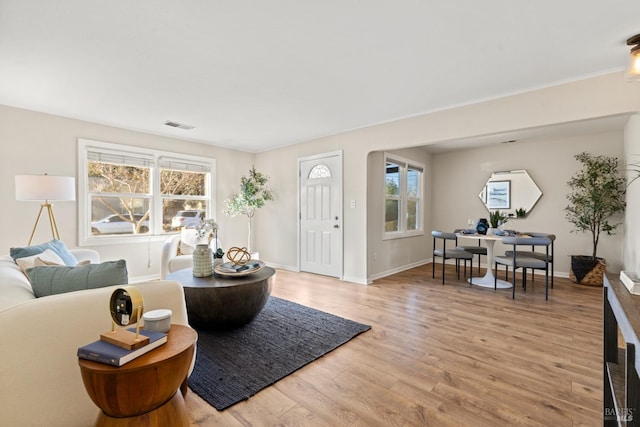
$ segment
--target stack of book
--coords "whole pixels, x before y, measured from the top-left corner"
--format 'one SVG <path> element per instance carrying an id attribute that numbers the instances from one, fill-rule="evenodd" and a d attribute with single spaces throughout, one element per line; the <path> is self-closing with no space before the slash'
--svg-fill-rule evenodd
<path id="1" fill-rule="evenodd" d="M 98 340 L 94 342 L 78 348 L 77 355 L 79 358 L 107 364 L 114 366 L 121 366 L 135 359 L 167 342 L 167 334 L 162 332 L 150 331 L 142 331 L 149 339 L 149 343 L 139 348 L 132 350 L 128 350 L 110 343 L 102 340 Z M 131 331 L 135 332 L 135 328 L 132 328 Z"/>

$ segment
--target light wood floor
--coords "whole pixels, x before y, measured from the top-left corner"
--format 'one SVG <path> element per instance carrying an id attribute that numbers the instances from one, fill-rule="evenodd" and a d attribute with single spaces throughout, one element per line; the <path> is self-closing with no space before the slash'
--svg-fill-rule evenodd
<path id="1" fill-rule="evenodd" d="M 572 284 L 568 279 L 557 278 L 548 302 L 544 300 L 544 280 L 538 275 L 525 294 L 518 286 L 515 301 L 511 299 L 511 291 L 471 287 L 448 270 L 446 284 L 441 286 L 439 270 L 433 281 L 430 264 L 378 280 L 369 286 L 352 284 L 316 275 L 278 271 L 272 295 L 371 325 L 372 329 L 250 398 L 219 413 L 189 390 L 186 401 L 195 426 L 507 426 L 518 425 L 561 426 L 602 426 L 602 289 Z"/>

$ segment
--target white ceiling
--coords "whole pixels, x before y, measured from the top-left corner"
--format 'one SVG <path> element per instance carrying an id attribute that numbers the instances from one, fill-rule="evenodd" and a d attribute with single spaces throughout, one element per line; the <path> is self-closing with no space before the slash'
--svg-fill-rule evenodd
<path id="1" fill-rule="evenodd" d="M 0 104 L 9 105 L 252 152 L 259 152 L 375 124 L 624 69 L 628 50 L 624 40 L 640 31 L 640 0 L 483 0 L 325 0 L 321 1 L 269 0 L 143 0 L 129 1 L 66 0 L 62 1 L 0 0 Z M 167 119 L 196 126 L 193 130 L 174 129 L 164 125 Z"/>

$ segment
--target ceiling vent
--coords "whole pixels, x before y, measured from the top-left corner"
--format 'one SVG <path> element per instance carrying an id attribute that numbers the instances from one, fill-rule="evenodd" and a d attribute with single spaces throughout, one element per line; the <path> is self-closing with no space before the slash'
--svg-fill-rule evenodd
<path id="1" fill-rule="evenodd" d="M 173 121 L 167 120 L 164 124 L 168 126 L 185 130 L 190 130 L 195 128 L 195 126 L 185 124 Z"/>

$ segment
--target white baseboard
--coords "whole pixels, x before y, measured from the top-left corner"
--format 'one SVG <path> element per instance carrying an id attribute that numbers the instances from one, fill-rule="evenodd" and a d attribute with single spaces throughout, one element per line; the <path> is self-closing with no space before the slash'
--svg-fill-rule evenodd
<path id="1" fill-rule="evenodd" d="M 300 268 L 296 266 L 285 265 L 281 264 L 266 262 L 266 264 L 274 268 L 285 270 L 293 272 L 301 272 Z M 372 283 L 368 282 L 359 277 L 343 276 L 340 280 L 353 283 L 365 285 Z"/>
<path id="2" fill-rule="evenodd" d="M 300 269 L 297 267 L 283 264 L 273 263 L 265 261 L 265 264 L 273 268 L 289 271 L 294 272 L 300 272 Z"/>
<path id="3" fill-rule="evenodd" d="M 420 261 L 393 268 L 373 275 L 368 278 L 367 284 L 371 284 L 375 280 L 404 271 L 417 267 L 427 264 L 432 260 L 424 260 Z"/>
<path id="4" fill-rule="evenodd" d="M 341 280 L 347 282 L 362 285 L 367 285 L 371 284 L 371 281 L 364 280 L 360 277 L 343 276 Z"/>

